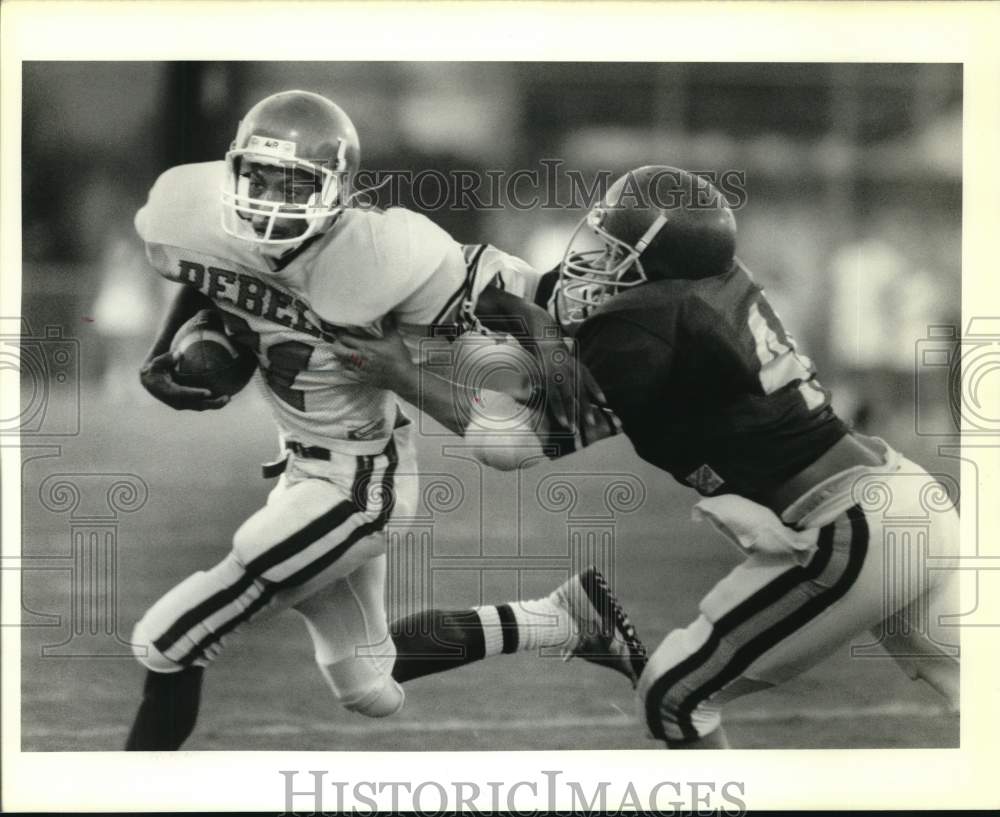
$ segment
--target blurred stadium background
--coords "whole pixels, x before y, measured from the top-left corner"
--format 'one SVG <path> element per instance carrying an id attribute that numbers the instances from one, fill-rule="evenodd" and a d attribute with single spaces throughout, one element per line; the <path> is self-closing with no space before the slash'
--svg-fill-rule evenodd
<path id="1" fill-rule="evenodd" d="M 658 162 L 706 172 L 744 171 L 748 198 L 738 213 L 738 249 L 820 371 L 846 418 L 881 435 L 935 471 L 956 472 L 914 428 L 917 377 L 934 377 L 933 397 L 918 409 L 940 427 L 948 418 L 944 371 L 920 372 L 915 349 L 931 325 L 960 323 L 962 66 L 941 64 L 347 63 L 24 63 L 23 65 L 23 316 L 38 337 L 50 326 L 79 341 L 82 425 L 78 436 L 58 439 L 61 456 L 24 464 L 25 557 L 47 557 L 66 551 L 66 520 L 38 503 L 39 485 L 54 472 L 136 473 L 149 485 L 150 499 L 141 512 L 120 522 L 114 616 L 125 635 L 146 606 L 175 581 L 221 556 L 236 525 L 261 503 L 269 486 L 256 478 L 256 464 L 272 454 L 273 435 L 255 395 L 211 416 L 176 415 L 141 392 L 136 373 L 171 290 L 147 266 L 131 223 L 156 175 L 173 164 L 222 158 L 244 110 L 268 93 L 297 86 L 329 95 L 353 117 L 361 138 L 364 169 L 538 170 L 543 159 L 557 159 L 588 177 Z M 332 709 L 296 620 L 288 615 L 254 628 L 211 674 L 204 720 L 190 748 L 649 748 L 631 714 L 628 690 L 600 670 L 562 669 L 534 674 L 520 657 L 416 683 L 399 725 L 372 725 Z M 955 746 L 959 726 L 892 667 L 840 657 L 781 690 L 734 704 L 735 736 L 742 746 Z M 692 616 L 697 599 L 737 558 L 722 544 L 687 521 L 691 495 L 641 464 L 616 440 L 606 454 L 584 453 L 574 467 L 636 473 L 648 487 L 645 511 L 621 520 L 615 582 L 650 644 Z M 23 742 L 26 749 L 111 749 L 119 746 L 139 693 L 141 671 L 132 661 L 41 656 L 56 629 L 25 628 Z M 451 210 L 446 207 L 426 213 L 463 242 L 489 241 L 546 269 L 557 263 L 579 210 Z M 65 610 L 72 576 L 27 572 L 24 605 L 36 614 L 63 608 L 62 627 L 77 613 Z M 512 482 L 487 488 L 481 528 L 497 555 L 509 538 Z M 490 587 L 448 573 L 435 602 L 470 603 L 525 589 L 497 571 Z M 565 523 L 527 507 L 521 524 L 538 538 L 565 539 Z M 435 536 L 459 549 L 474 524 L 461 511 L 444 520 Z M 447 472 L 437 437 L 423 442 L 424 468 Z M 496 696 L 519 702 L 514 720 Z M 541 593 L 559 577 L 535 577 Z"/>

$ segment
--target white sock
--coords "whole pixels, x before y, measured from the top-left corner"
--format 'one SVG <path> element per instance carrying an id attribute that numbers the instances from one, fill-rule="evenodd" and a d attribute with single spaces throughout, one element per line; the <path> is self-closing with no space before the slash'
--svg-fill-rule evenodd
<path id="1" fill-rule="evenodd" d="M 547 598 L 537 600 L 514 602 L 510 604 L 518 626 L 518 651 L 533 651 L 543 647 L 556 647 L 568 644 L 575 631 L 568 612 Z"/>
<path id="2" fill-rule="evenodd" d="M 474 608 L 478 615 L 483 629 L 485 646 L 485 656 L 522 651 L 532 651 L 545 647 L 556 647 L 566 645 L 575 636 L 575 629 L 568 612 L 547 598 L 517 602 L 495 606 L 486 606 Z"/>
<path id="3" fill-rule="evenodd" d="M 496 606 L 484 606 L 474 608 L 479 618 L 483 630 L 485 646 L 484 657 L 502 654 L 504 642 L 501 621 Z"/>

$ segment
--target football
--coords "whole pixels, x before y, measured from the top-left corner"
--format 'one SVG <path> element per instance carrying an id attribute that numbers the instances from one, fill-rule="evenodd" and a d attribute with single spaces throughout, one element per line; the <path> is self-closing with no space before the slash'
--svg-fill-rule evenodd
<path id="1" fill-rule="evenodd" d="M 178 329 L 169 348 L 175 357 L 173 380 L 183 386 L 208 389 L 213 396 L 234 395 L 247 385 L 257 365 L 256 356 L 251 350 L 235 342 L 226 334 L 221 312 L 206 309 L 198 312 Z"/>

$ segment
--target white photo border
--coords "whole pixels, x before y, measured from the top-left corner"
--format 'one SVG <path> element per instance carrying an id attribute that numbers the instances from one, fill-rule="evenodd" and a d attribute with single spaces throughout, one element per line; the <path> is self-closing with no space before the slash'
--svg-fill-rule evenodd
<path id="1" fill-rule="evenodd" d="M 429 3 L 43 2 L 5 1 L 2 16 L 2 236 L 0 294 L 5 314 L 16 314 L 20 299 L 20 218 L 21 62 L 28 60 L 161 60 L 269 58 L 275 60 L 570 60 L 685 61 L 763 61 L 959 62 L 964 64 L 963 315 L 1000 314 L 993 250 L 1000 211 L 996 190 L 1000 169 L 996 148 L 1000 134 L 1000 6 L 989 3 Z M 284 810 L 284 784 L 278 770 L 329 770 L 342 780 L 471 780 L 542 780 L 542 770 L 559 769 L 576 780 L 631 780 L 640 793 L 663 780 L 745 780 L 744 801 L 752 809 L 997 807 L 1000 803 L 995 783 L 996 725 L 1000 722 L 995 628 L 972 628 L 963 632 L 963 712 L 960 749 L 929 750 L 665 752 L 661 751 L 346 753 L 291 752 L 67 753 L 20 752 L 20 579 L 17 570 L 2 570 L 2 806 L 10 811 Z M 3 449 L 3 559 L 17 559 L 20 551 L 20 466 L 16 449 Z M 978 531 L 963 516 L 963 536 L 997 542 L 998 503 L 981 502 Z M 1000 496 L 996 449 L 978 453 L 980 497 Z M 5 416 L 16 416 L 16 395 L 3 394 Z M 548 803 L 540 791 L 535 807 L 568 807 L 568 802 Z M 529 792 L 521 790 L 517 803 L 531 809 Z M 981 593 L 997 581 L 982 580 Z M 387 808 L 388 792 L 376 797 Z"/>

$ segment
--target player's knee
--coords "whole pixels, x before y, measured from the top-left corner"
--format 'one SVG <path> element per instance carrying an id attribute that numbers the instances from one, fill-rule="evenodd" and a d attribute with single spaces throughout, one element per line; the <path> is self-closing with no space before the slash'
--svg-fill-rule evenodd
<path id="1" fill-rule="evenodd" d="M 265 548 L 262 532 L 252 517 L 242 524 L 233 535 L 231 557 L 242 565 L 246 564 Z"/>
<path id="2" fill-rule="evenodd" d="M 158 650 L 154 644 L 154 639 L 150 633 L 150 628 L 146 616 L 134 628 L 131 641 L 133 653 L 137 660 L 150 671 L 161 673 L 172 673 L 185 669 L 182 665 L 171 659 Z"/>
<path id="3" fill-rule="evenodd" d="M 405 694 L 401 686 L 390 676 L 383 676 L 373 687 L 367 690 L 354 692 L 350 697 L 340 699 L 340 703 L 346 709 L 373 718 L 381 718 L 390 716 L 395 714 L 403 708 L 405 701 Z"/>
<path id="4" fill-rule="evenodd" d="M 682 683 L 671 683 L 670 679 L 675 668 L 674 661 L 661 664 L 656 660 L 669 654 L 670 642 L 683 636 L 685 631 L 675 631 L 654 654 L 638 681 L 636 692 L 640 716 L 645 722 L 649 736 L 674 744 L 698 740 L 717 730 L 721 724 L 721 708 L 693 695 L 690 687 Z"/>
<path id="5" fill-rule="evenodd" d="M 231 553 L 226 558 L 209 570 L 196 572 L 171 589 L 153 604 L 134 628 L 131 642 L 135 657 L 150 670 L 162 673 L 177 672 L 189 665 L 180 661 L 203 635 L 209 632 L 204 620 L 188 625 L 165 645 L 161 640 L 166 634 L 171 632 L 187 613 L 201 601 L 235 585 L 245 575 Z M 205 662 L 218 653 L 218 649 L 212 649 L 197 659 L 195 663 Z M 155 645 L 160 641 L 162 650 Z"/>
<path id="6" fill-rule="evenodd" d="M 649 657 L 647 664 L 637 683 L 636 693 L 640 717 L 646 725 L 649 735 L 672 744 L 697 740 L 717 730 L 721 723 L 720 706 L 705 696 L 695 692 L 703 683 L 684 673 L 678 676 L 678 668 L 689 664 L 690 660 L 711 636 L 713 625 L 703 614 L 688 626 L 672 631 Z"/>
<path id="7" fill-rule="evenodd" d="M 721 708 L 703 700 L 694 702 L 683 688 L 664 691 L 648 680 L 644 686 L 641 678 L 638 692 L 641 714 L 645 721 L 649 735 L 674 745 L 703 739 L 721 726 Z"/>
<path id="8" fill-rule="evenodd" d="M 388 671 L 383 662 L 362 657 L 352 657 L 336 663 L 320 666 L 337 700 L 345 709 L 373 718 L 389 717 L 401 710 L 405 702 L 405 693 Z"/>

